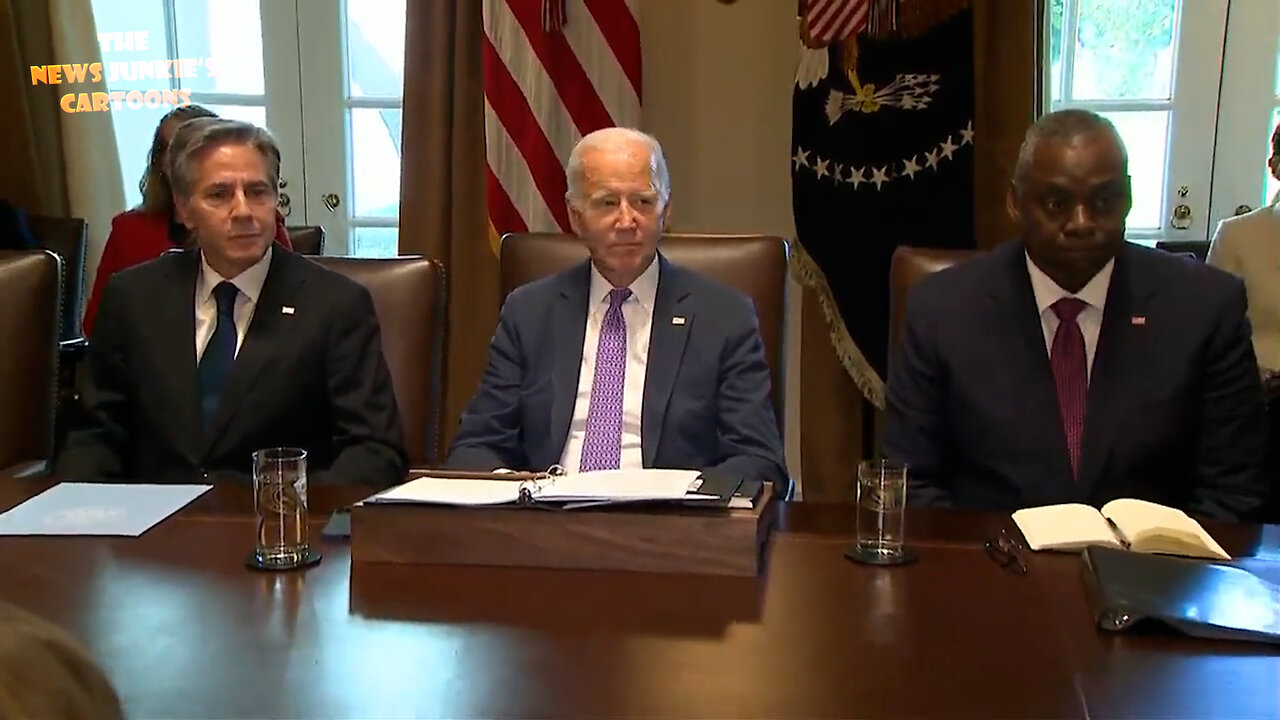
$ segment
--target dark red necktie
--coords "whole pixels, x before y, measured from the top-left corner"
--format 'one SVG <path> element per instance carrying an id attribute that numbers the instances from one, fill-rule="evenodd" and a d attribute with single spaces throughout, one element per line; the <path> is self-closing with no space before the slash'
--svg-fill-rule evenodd
<path id="1" fill-rule="evenodd" d="M 1059 408 L 1074 478 L 1078 478 L 1087 394 L 1087 362 L 1084 338 L 1076 318 L 1088 304 L 1078 298 L 1066 297 L 1055 302 L 1051 307 L 1059 320 L 1050 351 L 1050 361 L 1055 383 Z"/>

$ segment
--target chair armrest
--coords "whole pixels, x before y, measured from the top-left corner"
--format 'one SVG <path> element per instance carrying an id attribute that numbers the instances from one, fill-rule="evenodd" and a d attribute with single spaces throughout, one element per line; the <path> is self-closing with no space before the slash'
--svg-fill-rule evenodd
<path id="1" fill-rule="evenodd" d="M 0 469 L 0 477 L 19 478 L 30 478 L 50 475 L 50 463 L 46 460 L 39 460 L 37 461 L 26 461 L 7 468 Z"/>
<path id="2" fill-rule="evenodd" d="M 89 343 L 87 338 L 82 336 L 65 340 L 59 341 L 59 352 L 64 361 L 73 358 L 77 360 L 81 357 L 88 351 Z"/>

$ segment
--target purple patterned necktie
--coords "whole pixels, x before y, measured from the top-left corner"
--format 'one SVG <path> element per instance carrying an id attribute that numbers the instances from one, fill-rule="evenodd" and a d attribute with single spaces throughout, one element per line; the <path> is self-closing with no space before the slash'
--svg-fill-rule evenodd
<path id="1" fill-rule="evenodd" d="M 626 326 L 621 306 L 632 295 L 628 288 L 612 289 L 609 296 L 610 303 L 603 319 L 598 345 L 585 432 L 585 437 L 579 468 L 581 472 L 619 468 L 620 462 L 623 407 L 623 394 L 626 366 Z"/>

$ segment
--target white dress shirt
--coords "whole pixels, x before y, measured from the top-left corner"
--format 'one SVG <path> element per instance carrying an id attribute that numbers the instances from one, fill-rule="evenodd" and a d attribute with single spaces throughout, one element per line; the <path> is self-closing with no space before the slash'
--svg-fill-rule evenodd
<path id="1" fill-rule="evenodd" d="M 237 338 L 236 351 L 237 356 L 246 334 L 268 272 L 273 251 L 269 246 L 263 258 L 229 281 L 238 288 L 234 309 Z M 215 287 L 225 279 L 208 264 L 202 253 L 200 262 L 201 269 L 196 285 L 194 300 L 195 324 L 195 349 L 197 366 L 209 340 L 217 326 L 217 302 L 212 293 Z"/>
<path id="2" fill-rule="evenodd" d="M 641 444 L 641 416 L 652 320 L 661 265 L 655 257 L 648 268 L 629 286 L 633 294 L 621 305 L 626 328 L 626 366 L 624 384 L 620 468 L 643 468 Z M 569 433 L 560 464 L 568 473 L 578 472 L 585 438 L 586 424 L 595 372 L 596 357 L 604 316 L 609 306 L 609 294 L 613 287 L 592 264 L 586 329 L 578 387 Z"/>
<path id="3" fill-rule="evenodd" d="M 1026 263 L 1042 325 L 1047 352 L 1051 354 L 1053 339 L 1060 321 L 1051 306 L 1063 297 L 1075 297 L 1085 302 L 1086 306 L 1076 318 L 1084 338 L 1087 366 L 1087 379 L 1091 379 L 1091 371 L 1104 314 L 1104 307 L 1114 266 L 1114 258 L 1110 261 L 1077 293 L 1070 293 L 1059 286 L 1027 256 Z"/>

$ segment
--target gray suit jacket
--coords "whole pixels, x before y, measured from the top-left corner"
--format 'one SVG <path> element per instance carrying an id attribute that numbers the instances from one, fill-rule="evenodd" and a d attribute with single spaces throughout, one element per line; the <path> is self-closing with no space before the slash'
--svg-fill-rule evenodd
<path id="1" fill-rule="evenodd" d="M 774 482 L 777 493 L 785 495 L 789 485 L 778 428 L 772 408 L 770 376 L 753 306 L 745 295 L 673 264 L 659 254 L 660 270 L 645 378 L 641 424 L 641 447 L 644 467 L 697 469 Z M 505 302 L 480 388 L 463 414 L 446 463 L 456 469 L 489 470 L 500 467 L 539 471 L 559 462 L 567 440 L 578 387 L 586 325 L 591 266 L 587 262 L 514 290 Z M 671 322 L 676 315 L 684 318 L 682 325 Z"/>

